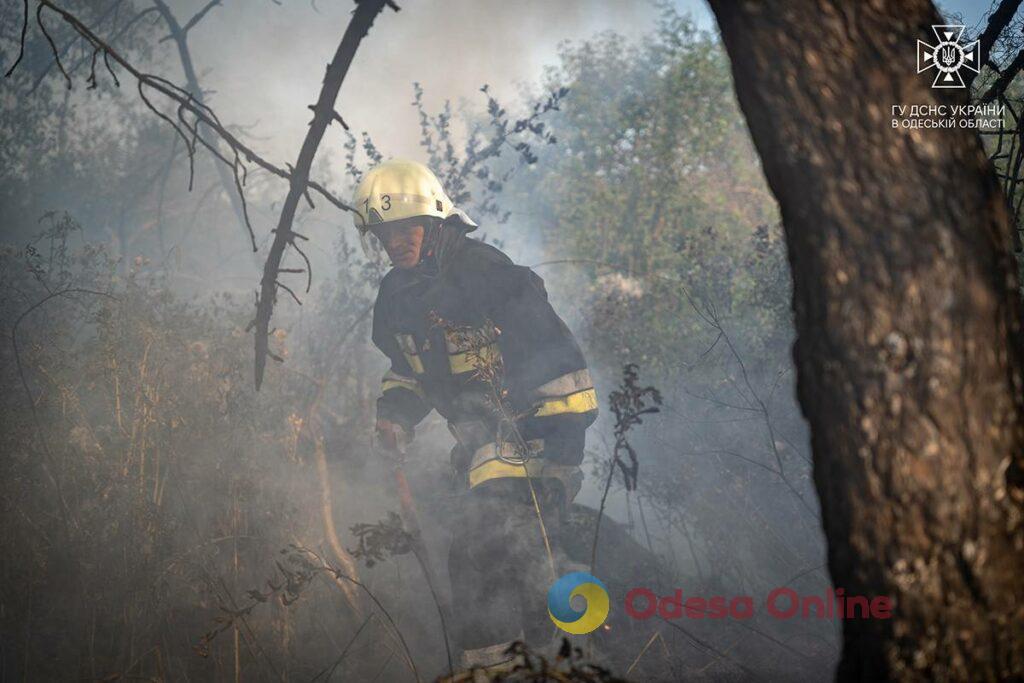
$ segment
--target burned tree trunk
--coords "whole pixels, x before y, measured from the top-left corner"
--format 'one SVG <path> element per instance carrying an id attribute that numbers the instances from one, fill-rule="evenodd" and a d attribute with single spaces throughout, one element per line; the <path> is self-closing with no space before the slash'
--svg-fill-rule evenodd
<path id="1" fill-rule="evenodd" d="M 878 3 L 813 0 L 711 0 L 733 68 L 737 94 L 782 213 L 793 277 L 799 400 L 812 430 L 815 482 L 820 496 L 833 582 L 848 593 L 893 597 L 892 619 L 845 620 L 840 680 L 1018 679 L 1024 676 L 1024 415 L 1019 292 L 1011 250 L 1010 216 L 976 134 L 961 128 L 914 129 L 892 126 L 892 105 L 966 104 L 966 91 L 931 89 L 932 77 L 915 71 L 916 40 L 932 40 L 930 25 L 943 23 L 930 2 Z"/>

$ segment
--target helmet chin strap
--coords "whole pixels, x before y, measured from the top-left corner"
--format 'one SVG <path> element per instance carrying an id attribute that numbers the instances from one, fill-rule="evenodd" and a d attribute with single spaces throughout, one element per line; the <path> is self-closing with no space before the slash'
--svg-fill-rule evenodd
<path id="1" fill-rule="evenodd" d="M 426 231 L 420 258 L 421 263 L 426 258 L 433 257 L 437 249 L 440 239 L 441 223 L 437 221 L 430 221 Z"/>
<path id="2" fill-rule="evenodd" d="M 420 263 L 429 258 L 433 258 L 439 271 L 443 269 L 446 257 L 450 249 L 464 236 L 466 232 L 461 223 L 444 221 L 435 219 L 430 222 L 427 228 L 420 257 Z"/>

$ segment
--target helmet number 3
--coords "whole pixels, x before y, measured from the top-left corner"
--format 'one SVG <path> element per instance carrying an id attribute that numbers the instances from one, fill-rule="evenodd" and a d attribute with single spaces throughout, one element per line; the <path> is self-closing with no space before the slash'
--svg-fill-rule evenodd
<path id="1" fill-rule="evenodd" d="M 391 198 L 389 194 L 382 194 L 381 197 L 381 208 L 384 212 L 391 208 Z M 364 201 L 364 211 L 368 214 L 370 210 L 370 199 L 368 196 Z"/>

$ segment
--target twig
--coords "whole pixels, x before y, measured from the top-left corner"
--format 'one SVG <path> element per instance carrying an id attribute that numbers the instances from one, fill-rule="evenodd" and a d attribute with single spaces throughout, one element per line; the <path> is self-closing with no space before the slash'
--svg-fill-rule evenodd
<path id="1" fill-rule="evenodd" d="M 689 640 L 701 649 L 729 662 L 738 668 L 752 680 L 757 680 L 761 681 L 765 680 L 755 672 L 741 664 L 726 653 L 719 650 L 710 644 L 694 635 L 686 629 L 673 621 L 665 619 L 660 616 L 658 618 L 671 627 L 681 632 Z"/>
<path id="2" fill-rule="evenodd" d="M 1003 70 L 1001 74 L 980 99 L 981 104 L 987 104 L 994 100 L 1005 92 L 1010 83 L 1020 72 L 1024 66 L 1024 49 L 1021 49 L 1007 68 Z"/>
<path id="3" fill-rule="evenodd" d="M 425 548 L 421 539 L 412 546 L 413 554 L 420 566 L 439 617 L 442 634 L 448 666 L 449 675 L 455 674 L 446 615 L 447 609 L 446 603 L 443 603 L 436 589 L 429 565 L 429 558 L 423 555 Z"/>
<path id="4" fill-rule="evenodd" d="M 216 6 L 220 5 L 221 0 L 211 0 L 201 9 L 182 27 L 180 29 L 180 34 L 186 34 L 212 9 Z M 174 38 L 173 34 L 163 37 L 160 42 L 164 42 Z"/>
<path id="5" fill-rule="evenodd" d="M 548 532 L 527 463 L 532 452 L 517 423 L 520 416 L 514 415 L 505 398 L 504 379 L 504 364 L 501 358 L 492 355 L 487 351 L 494 340 L 489 331 L 499 333 L 491 320 L 487 320 L 482 328 L 459 326 L 443 319 L 435 312 L 431 312 L 431 326 L 442 328 L 446 335 L 454 335 L 459 347 L 467 349 L 466 353 L 471 365 L 474 369 L 473 378 L 482 382 L 489 389 L 488 403 L 498 423 L 495 441 L 499 448 L 505 441 L 505 433 L 511 436 L 511 442 L 521 459 L 520 465 L 529 490 L 545 550 L 552 582 L 558 577 Z"/>
<path id="6" fill-rule="evenodd" d="M 980 47 L 980 64 L 985 64 L 989 62 L 991 50 L 998 37 L 1009 24 L 1023 0 L 1002 0 L 999 6 L 989 17 L 986 27 L 979 39 Z M 970 89 L 978 73 L 973 71 L 968 73 L 965 83 L 966 88 Z"/>
<path id="7" fill-rule="evenodd" d="M 652 386 L 642 387 L 638 384 L 639 375 L 637 365 L 630 363 L 623 368 L 623 379 L 619 389 L 612 392 L 609 397 L 610 406 L 616 418 L 614 432 L 615 440 L 609 470 L 596 519 L 590 565 L 592 573 L 595 569 L 600 527 L 607 498 L 616 468 L 622 472 L 626 491 L 636 490 L 639 463 L 636 453 L 628 439 L 629 430 L 643 422 L 642 416 L 659 412 L 662 399 L 660 392 Z M 622 453 L 628 454 L 630 462 L 628 466 L 621 456 Z M 654 405 L 646 405 L 649 399 Z"/>
<path id="8" fill-rule="evenodd" d="M 375 615 L 370 613 L 365 619 L 337 658 L 331 666 L 322 670 L 311 679 L 311 683 L 318 680 L 322 676 L 326 674 L 325 681 L 329 681 L 337 668 L 344 659 L 351 647 L 367 625 Z"/>
<path id="9" fill-rule="evenodd" d="M 814 566 L 800 572 L 790 578 L 781 585 L 786 586 L 803 577 L 826 568 L 827 564 L 822 564 L 820 565 Z M 826 576 L 826 580 L 828 580 Z"/>
<path id="10" fill-rule="evenodd" d="M 800 651 L 757 628 L 749 624 L 744 620 L 735 620 L 735 622 L 743 628 L 757 635 L 787 651 L 811 663 L 815 663 L 814 658 Z"/>
<path id="11" fill-rule="evenodd" d="M 816 520 L 820 521 L 820 515 L 804 498 L 786 476 L 785 469 L 776 442 L 775 432 L 770 413 L 765 403 L 752 385 L 747 372 L 745 364 L 732 342 L 731 338 L 725 331 L 713 308 L 708 308 L 708 318 L 711 325 L 723 335 L 723 339 L 740 368 L 742 377 L 745 385 L 758 406 L 766 427 L 768 440 L 771 451 L 776 461 L 778 470 L 776 473 L 784 484 L 805 508 Z"/>
<path id="12" fill-rule="evenodd" d="M 298 203 L 308 188 L 313 186 L 308 180 L 310 171 L 316 152 L 331 121 L 336 98 L 359 45 L 368 32 L 375 18 L 384 8 L 386 0 L 364 0 L 359 2 L 332 60 L 327 69 L 312 121 L 290 176 L 290 188 L 283 204 L 273 241 L 265 263 L 256 309 L 254 337 L 255 348 L 254 379 L 257 391 L 261 386 L 269 350 L 269 329 L 278 287 L 277 275 L 286 247 L 293 243 L 292 227 Z"/>
<path id="13" fill-rule="evenodd" d="M 351 558 L 345 551 L 336 533 L 333 515 L 334 511 L 329 474 L 327 469 L 326 454 L 322 435 L 318 431 L 311 436 L 314 442 L 314 452 L 321 491 L 321 513 L 328 542 L 335 557 L 352 575 L 356 575 L 354 563 Z M 341 586 L 347 602 L 358 615 L 363 611 L 358 603 L 352 586 L 346 583 Z M 303 421 L 301 429 L 305 429 L 307 424 L 311 421 L 313 411 L 319 398 L 322 394 L 324 382 L 320 382 L 317 391 L 317 396 L 307 414 L 307 419 Z"/>
<path id="14" fill-rule="evenodd" d="M 629 675 L 636 666 L 642 657 L 660 635 L 661 632 L 655 631 L 634 659 L 630 666 L 625 670 L 625 675 Z"/>
<path id="15" fill-rule="evenodd" d="M 416 516 L 410 490 L 400 462 L 396 462 L 395 476 L 402 513 L 389 512 L 387 518 L 375 523 L 358 523 L 349 528 L 358 540 L 358 547 L 348 552 L 354 557 L 362 560 L 370 567 L 388 557 L 411 553 L 419 565 L 438 614 L 450 675 L 454 673 L 447 619 L 450 609 L 437 592 L 429 557 Z"/>
<path id="16" fill-rule="evenodd" d="M 219 160 L 244 178 L 245 170 L 240 161 L 243 158 L 275 176 L 290 181 L 294 187 L 298 183 L 304 192 L 306 187 L 315 191 L 340 210 L 351 211 L 351 207 L 328 191 L 321 183 L 309 179 L 308 174 L 300 180 L 292 177 L 291 173 L 266 160 L 234 135 L 220 121 L 211 108 L 197 100 L 193 94 L 156 75 L 144 73 L 134 66 L 107 42 L 100 38 L 73 14 L 54 4 L 53 0 L 38 0 L 40 4 L 58 15 L 86 40 L 91 46 L 104 52 L 105 62 L 108 56 L 137 80 L 139 92 L 148 108 L 171 125 L 187 144 L 191 155 L 195 152 L 195 143 L 201 144 Z M 158 110 L 145 94 L 147 88 L 161 94 L 177 104 L 180 112 L 189 112 L 195 119 L 185 125 L 193 137 L 189 137 L 173 120 Z M 229 160 L 198 133 L 199 124 L 206 126 L 217 135 L 219 139 L 233 151 L 236 161 Z M 255 251 L 255 241 L 253 237 L 253 246 Z"/>
<path id="17" fill-rule="evenodd" d="M 17 58 L 10 68 L 5 73 L 5 78 L 10 76 L 20 63 L 23 57 L 28 23 L 28 15 L 29 11 L 28 0 L 24 0 L 23 3 L 24 12 L 19 45 L 19 50 Z"/>
<path id="18" fill-rule="evenodd" d="M 390 625 L 394 635 L 398 638 L 403 649 L 403 653 L 407 663 L 416 680 L 422 681 L 411 655 L 411 652 L 404 637 L 389 613 L 366 585 L 335 568 L 314 551 L 308 548 L 295 545 L 295 549 L 317 559 L 321 566 L 320 568 L 338 578 L 351 582 L 365 592 L 370 599 L 385 617 Z"/>
<path id="19" fill-rule="evenodd" d="M 45 65 L 27 91 L 28 95 L 34 93 L 48 74 L 51 68 L 56 62 L 52 61 Z M 116 10 L 127 0 L 114 0 L 96 20 L 99 25 L 113 13 L 116 21 Z M 143 16 L 155 10 L 151 7 L 132 18 L 110 41 L 114 42 Z M 60 53 L 61 57 L 65 57 L 71 49 L 83 36 L 77 34 L 65 44 Z M 83 56 L 73 64 L 68 71 L 73 74 L 86 58 Z"/>
<path id="20" fill-rule="evenodd" d="M 205 99 L 192 60 L 188 44 L 188 32 L 214 7 L 220 4 L 221 0 L 212 0 L 189 20 L 184 27 L 180 26 L 170 9 L 164 0 L 153 0 L 155 6 L 169 30 L 169 34 L 160 41 L 174 39 L 188 88 L 194 100 L 200 106 L 205 106 Z M 216 153 L 223 163 L 214 165 L 234 211 L 243 229 L 247 231 L 255 254 L 257 249 L 243 189 L 245 170 L 241 164 L 237 148 L 232 148 L 233 158 L 230 162 Z M 198 121 L 193 132 L 198 138 L 199 126 Z M 230 178 L 228 174 L 228 166 L 233 171 Z"/>
<path id="21" fill-rule="evenodd" d="M 37 23 L 42 33 L 46 39 L 53 53 L 55 61 L 66 81 L 68 90 L 72 88 L 72 82 L 60 59 L 59 53 L 56 45 L 46 28 L 42 18 L 42 11 L 45 5 L 41 3 L 37 9 L 36 15 Z"/>
<path id="22" fill-rule="evenodd" d="M 286 291 L 290 295 L 297 305 L 301 306 L 302 302 L 292 289 L 286 285 L 280 282 L 275 280 L 276 286 Z"/>

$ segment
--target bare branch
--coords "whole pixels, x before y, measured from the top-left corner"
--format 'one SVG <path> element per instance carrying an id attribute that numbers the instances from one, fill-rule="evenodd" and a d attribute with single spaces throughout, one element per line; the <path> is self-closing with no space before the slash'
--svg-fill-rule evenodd
<path id="1" fill-rule="evenodd" d="M 176 31 L 172 29 L 172 33 L 163 38 L 158 42 L 164 42 L 173 39 L 177 39 L 176 33 L 186 34 L 211 10 L 216 6 L 221 5 L 221 0 L 211 0 L 200 10 L 182 27 Z M 167 6 L 163 2 L 159 2 L 157 6 L 162 5 Z"/>
<path id="2" fill-rule="evenodd" d="M 333 117 L 335 100 L 359 45 L 369 30 L 374 20 L 386 4 L 385 0 L 362 0 L 357 7 L 331 62 L 328 66 L 321 91 L 314 109 L 315 113 L 290 177 L 290 188 L 284 202 L 272 244 L 264 268 L 256 314 L 254 380 L 258 390 L 262 382 L 268 353 L 268 331 L 276 299 L 277 276 L 286 246 L 294 243 L 292 228 L 298 203 L 311 185 L 308 180 L 311 167 L 318 148 Z"/>
<path id="3" fill-rule="evenodd" d="M 189 160 L 191 176 L 197 144 L 201 144 L 234 173 L 235 187 L 240 197 L 245 171 L 242 158 L 277 176 L 288 180 L 290 185 L 264 268 L 255 318 L 255 384 L 258 389 L 261 384 L 269 351 L 268 332 L 279 286 L 295 296 L 294 292 L 279 282 L 277 277 L 285 249 L 303 237 L 292 231 L 298 201 L 304 197 L 312 205 L 310 190 L 316 191 L 340 210 L 351 211 L 350 207 L 308 176 L 318 148 L 330 123 L 341 118 L 334 108 L 334 102 L 360 43 L 368 32 L 374 20 L 386 5 L 398 9 L 394 4 L 385 0 L 361 0 L 328 68 L 317 103 L 313 108 L 315 115 L 294 166 L 287 171 L 265 160 L 227 130 L 210 107 L 201 102 L 201 93 L 194 78 L 190 79 L 193 92 L 189 92 L 161 77 L 141 72 L 108 43 L 101 39 L 74 15 L 48 0 L 39 0 L 38 18 L 44 7 L 56 13 L 95 49 L 104 53 L 105 62 L 110 69 L 108 58 L 112 59 L 136 79 L 140 97 L 147 106 L 173 129 L 185 144 Z M 184 29 L 179 28 L 163 0 L 153 0 L 178 41 L 183 63 L 191 66 L 184 40 Z M 147 96 L 147 89 L 157 92 L 177 104 L 177 122 L 157 107 Z M 228 159 L 199 133 L 199 125 L 206 125 L 233 151 L 233 159 Z M 243 201 L 242 214 L 254 251 L 257 245 Z M 62 72 L 70 85 L 70 78 L 64 70 L 55 44 L 46 34 Z M 310 278 L 309 258 L 297 249 L 306 263 Z M 203 10 L 209 11 L 215 3 L 209 3 Z M 307 292 L 311 281 L 307 278 Z"/>
<path id="4" fill-rule="evenodd" d="M 191 131 L 201 124 L 208 127 L 241 158 L 280 178 L 292 180 L 290 173 L 266 160 L 234 135 L 222 124 L 212 109 L 198 101 L 192 94 L 157 75 L 144 73 L 134 66 L 107 42 L 100 38 L 74 15 L 58 6 L 51 0 L 39 0 L 40 4 L 58 15 L 94 47 L 101 50 L 136 79 L 141 93 L 143 87 L 150 88 L 178 104 L 180 108 L 196 118 L 188 127 Z M 333 195 L 321 184 L 305 178 L 302 183 L 317 192 L 338 208 L 347 211 L 353 210 L 349 206 Z M 185 140 L 190 140 L 171 119 L 158 111 L 150 100 L 143 98 L 148 107 L 176 128 Z M 217 155 L 218 159 L 227 164 L 232 165 L 223 155 Z M 200 135 L 197 141 L 210 148 Z"/>
<path id="5" fill-rule="evenodd" d="M 213 7 L 219 4 L 221 0 L 212 0 L 183 27 L 178 24 L 177 20 L 164 0 L 153 0 L 155 7 L 171 33 L 164 39 L 173 39 L 176 45 L 187 86 L 194 100 L 202 106 L 206 106 L 204 96 L 191 57 L 187 42 L 187 36 L 189 29 L 196 25 Z M 240 162 L 238 148 L 232 148 L 234 158 L 229 160 L 220 154 L 216 144 L 211 145 L 202 140 L 203 145 L 212 153 L 223 161 L 223 165 L 215 164 L 219 178 L 242 228 L 248 235 L 254 255 L 258 250 L 254 232 L 248 212 L 248 207 L 243 191 L 245 168 Z M 197 121 L 194 130 L 195 137 L 199 139 L 199 122 Z M 228 168 L 232 171 L 229 177 Z"/>
<path id="6" fill-rule="evenodd" d="M 305 271 L 307 274 L 306 294 L 310 291 L 312 279 L 312 268 L 310 260 L 303 250 L 293 241 L 292 241 L 290 245 L 302 258 L 304 261 L 306 266 Z M 300 269 L 294 269 L 298 272 L 304 272 Z M 281 269 L 280 272 L 288 272 L 284 269 Z"/>
<path id="7" fill-rule="evenodd" d="M 28 4 L 28 0 L 24 0 L 23 6 L 24 6 L 23 20 L 20 39 L 18 56 L 13 64 L 5 74 L 5 77 L 9 77 L 20 63 L 23 57 L 28 23 L 28 13 L 29 9 Z"/>
<path id="8" fill-rule="evenodd" d="M 71 90 L 72 82 L 67 72 L 63 66 L 59 52 L 55 43 L 46 28 L 42 18 L 42 12 L 45 4 L 41 3 L 37 9 L 36 16 L 38 26 L 49 44 L 53 53 L 55 62 L 67 82 L 67 88 Z"/>
<path id="9" fill-rule="evenodd" d="M 112 68 L 109 62 L 108 53 L 104 50 L 103 55 L 104 64 L 107 70 L 114 82 L 116 87 L 120 88 L 120 82 Z"/>
<path id="10" fill-rule="evenodd" d="M 979 38 L 980 46 L 980 64 L 989 63 L 991 50 L 998 37 L 1009 24 L 1023 0 L 1002 0 L 999 6 L 990 16 L 985 29 Z M 970 72 L 965 80 L 965 85 L 969 90 L 978 72 Z"/>
<path id="11" fill-rule="evenodd" d="M 295 302 L 300 306 L 302 305 L 302 302 L 292 289 L 279 281 L 275 281 L 276 286 L 284 290 L 289 293 Z"/>
<path id="12" fill-rule="evenodd" d="M 343 119 L 337 111 L 332 108 L 330 111 L 331 116 L 333 121 L 337 121 L 342 126 L 345 131 L 349 131 L 350 129 L 347 123 Z M 307 108 L 316 113 L 317 110 L 315 105 L 309 105 Z"/>
<path id="13" fill-rule="evenodd" d="M 1008 67 L 1002 71 L 996 81 L 993 83 L 980 100 L 982 104 L 986 104 L 992 101 L 1005 92 L 1010 83 L 1020 72 L 1024 65 L 1024 48 L 1016 56 Z"/>

